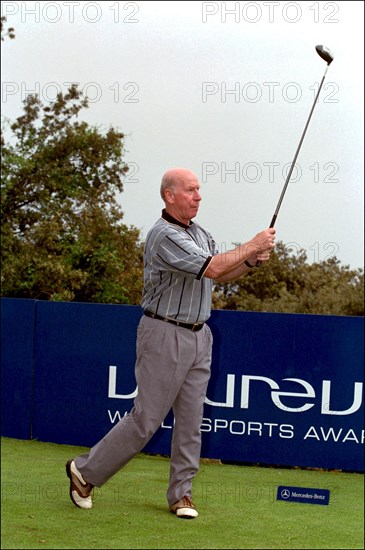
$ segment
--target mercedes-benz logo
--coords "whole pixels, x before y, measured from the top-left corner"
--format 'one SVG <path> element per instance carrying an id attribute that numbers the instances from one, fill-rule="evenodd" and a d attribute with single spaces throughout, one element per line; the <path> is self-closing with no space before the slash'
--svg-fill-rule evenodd
<path id="1" fill-rule="evenodd" d="M 289 498 L 290 496 L 290 491 L 287 489 L 283 489 L 281 492 L 281 497 L 285 499 Z"/>

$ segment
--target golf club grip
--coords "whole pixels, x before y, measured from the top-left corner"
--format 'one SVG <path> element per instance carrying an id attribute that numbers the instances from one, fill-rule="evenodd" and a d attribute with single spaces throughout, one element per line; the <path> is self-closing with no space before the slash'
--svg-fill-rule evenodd
<path id="1" fill-rule="evenodd" d="M 277 214 L 275 213 L 272 218 L 269 228 L 273 228 L 275 224 L 277 216 Z M 257 261 L 256 263 L 256 267 L 260 267 L 262 263 L 261 261 Z"/>

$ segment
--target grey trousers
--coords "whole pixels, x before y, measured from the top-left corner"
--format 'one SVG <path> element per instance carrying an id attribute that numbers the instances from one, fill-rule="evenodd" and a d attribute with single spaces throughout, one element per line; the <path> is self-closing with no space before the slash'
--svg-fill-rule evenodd
<path id="1" fill-rule="evenodd" d="M 100 487 L 140 452 L 161 425 L 171 408 L 174 414 L 174 424 L 172 434 L 170 473 L 167 495 L 167 501 L 170 506 L 186 495 L 192 497 L 192 481 L 199 469 L 201 445 L 201 435 L 200 428 L 202 423 L 204 400 L 210 375 L 212 347 L 212 335 L 208 326 L 204 325 L 201 330 L 196 332 L 162 321 L 143 316 L 140 321 L 137 331 L 137 354 L 135 373 L 138 391 L 132 410 L 126 415 L 87 453 L 75 458 L 76 466 L 87 481 L 95 486 Z"/>

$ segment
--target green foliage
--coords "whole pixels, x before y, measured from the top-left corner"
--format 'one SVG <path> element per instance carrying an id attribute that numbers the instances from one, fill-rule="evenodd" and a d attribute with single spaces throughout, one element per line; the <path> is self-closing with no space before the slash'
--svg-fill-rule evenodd
<path id="1" fill-rule="evenodd" d="M 5 30 L 4 26 L 7 20 L 6 16 L 1 16 L 0 20 L 1 26 L 1 41 L 4 41 L 6 36 L 7 37 L 14 40 L 15 36 L 14 28 L 10 27 L 6 30 Z"/>
<path id="2" fill-rule="evenodd" d="M 362 269 L 350 270 L 348 266 L 341 266 L 339 260 L 334 257 L 320 263 L 308 264 L 306 255 L 304 250 L 300 250 L 297 255 L 292 255 L 282 242 L 278 242 L 270 260 L 258 269 L 254 269 L 245 276 L 233 282 L 216 285 L 213 297 L 213 307 L 219 309 L 261 311 L 292 313 L 299 313 L 364 316 L 364 274 Z"/>
<path id="3" fill-rule="evenodd" d="M 24 102 L 24 114 L 11 125 L 12 137 L 11 144 L 6 144 L 2 134 L 2 177 L 1 190 L 2 246 L 1 270 L 2 296 L 41 299 L 90 302 L 139 303 L 142 280 L 142 246 L 138 229 L 122 224 L 123 213 L 116 200 L 116 193 L 123 191 L 123 176 L 129 169 L 123 161 L 123 133 L 111 128 L 104 135 L 96 128 L 77 120 L 80 109 L 87 108 L 88 103 L 76 86 L 72 86 L 65 95 L 59 94 L 54 102 L 44 106 L 37 96 L 29 95 Z"/>

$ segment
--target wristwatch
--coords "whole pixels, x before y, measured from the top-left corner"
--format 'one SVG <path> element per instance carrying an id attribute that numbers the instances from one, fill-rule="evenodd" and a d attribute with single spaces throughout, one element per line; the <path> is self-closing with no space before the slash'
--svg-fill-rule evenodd
<path id="1" fill-rule="evenodd" d="M 254 265 L 250 264 L 247 260 L 243 262 L 246 263 L 244 264 L 250 268 L 256 267 L 256 265 Z"/>

